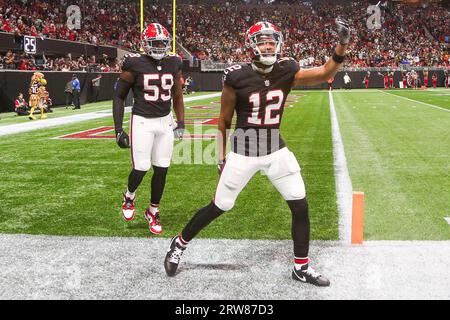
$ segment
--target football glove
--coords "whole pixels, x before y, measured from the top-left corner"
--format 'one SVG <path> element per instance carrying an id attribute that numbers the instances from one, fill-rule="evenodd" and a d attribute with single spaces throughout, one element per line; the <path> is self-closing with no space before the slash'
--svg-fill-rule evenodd
<path id="1" fill-rule="evenodd" d="M 346 45 L 349 43 L 350 39 L 350 30 L 349 23 L 344 19 L 339 17 L 335 19 L 335 22 L 337 26 L 337 30 L 339 38 L 339 41 L 341 45 Z"/>
<path id="2" fill-rule="evenodd" d="M 218 165 L 218 172 L 219 176 L 220 176 L 224 168 L 226 161 L 226 159 L 222 160 L 219 160 Z"/>
<path id="3" fill-rule="evenodd" d="M 178 121 L 177 123 L 177 127 L 173 130 L 174 132 L 174 137 L 177 139 L 182 139 L 185 130 L 185 126 L 184 121 Z"/>
<path id="4" fill-rule="evenodd" d="M 122 148 L 130 148 L 130 144 L 129 141 L 130 141 L 129 137 L 127 133 L 123 131 L 120 131 L 116 132 L 116 141 L 119 147 Z"/>

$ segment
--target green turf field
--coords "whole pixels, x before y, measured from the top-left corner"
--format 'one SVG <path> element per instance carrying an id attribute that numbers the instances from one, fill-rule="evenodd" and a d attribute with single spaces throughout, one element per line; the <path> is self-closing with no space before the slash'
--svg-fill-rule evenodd
<path id="1" fill-rule="evenodd" d="M 0 196 L 4 205 L 0 210 L 0 231 L 11 233 L 51 234 L 64 235 L 150 236 L 142 214 L 149 201 L 149 174 L 138 191 L 137 209 L 139 213 L 133 222 L 126 223 L 120 215 L 121 192 L 125 189 L 127 178 L 131 165 L 129 151 L 118 148 L 113 140 L 62 140 L 50 138 L 99 127 L 112 125 L 112 118 L 77 123 L 72 125 L 6 136 L 1 139 L 0 174 L 3 178 Z M 302 166 L 311 208 L 312 236 L 317 239 L 338 239 L 337 226 L 328 99 L 326 93 L 312 93 L 301 97 L 295 107 L 286 109 L 283 131 L 285 139 L 292 151 L 296 153 Z M 220 218 L 200 235 L 205 237 L 286 239 L 290 238 L 290 213 L 287 206 L 265 176 L 258 174 L 241 194 L 234 209 Z M 170 167 L 161 213 L 166 236 L 170 236 L 179 231 L 197 209 L 209 203 L 213 195 L 217 179 L 216 165 L 178 164 Z M 189 106 L 211 106 L 209 110 L 187 109 L 187 119 L 190 114 L 203 115 L 218 114 L 217 98 L 185 104 Z M 49 117 L 59 116 L 57 111 Z M 211 142 L 202 142 L 206 147 Z M 104 103 L 104 109 L 111 108 Z M 204 128 L 211 130 L 214 126 Z"/>
<path id="2" fill-rule="evenodd" d="M 335 92 L 333 96 L 339 121 L 350 174 L 354 191 L 365 191 L 365 238 L 386 240 L 395 239 L 409 239 L 432 240 L 450 239 L 450 227 L 443 217 L 450 217 L 450 117 L 450 112 L 411 101 L 416 100 L 437 106 L 450 108 L 450 96 L 434 96 L 430 91 L 398 90 L 385 93 L 379 90 L 368 92 Z M 409 100 L 399 97 L 407 97 Z"/>
<path id="3" fill-rule="evenodd" d="M 362 91 L 333 92 L 351 178 L 355 190 L 366 193 L 365 239 L 450 239 L 450 227 L 443 218 L 450 216 L 450 168 L 449 164 L 450 152 L 450 113 L 402 98 L 400 96 L 449 109 L 450 97 L 445 90 L 393 90 L 387 94 L 378 90 Z M 0 192 L 0 233 L 151 237 L 142 214 L 148 204 L 151 171 L 138 190 L 137 208 L 138 212 L 134 221 L 126 223 L 120 215 L 121 202 L 131 164 L 129 151 L 118 148 L 113 140 L 105 139 L 83 140 L 64 140 L 51 138 L 113 124 L 111 117 L 63 126 L 0 137 L 0 174 L 2 178 Z M 338 240 L 338 218 L 333 161 L 328 92 L 297 91 L 289 98 L 298 100 L 292 108 L 287 108 L 283 117 L 282 134 L 289 148 L 296 154 L 301 166 L 309 201 L 312 239 Z M 291 218 L 287 206 L 265 176 L 257 174 L 242 192 L 233 209 L 222 216 L 202 232 L 199 236 L 213 238 L 289 239 Z M 165 192 L 161 205 L 161 217 L 165 236 L 171 236 L 180 230 L 197 209 L 209 203 L 213 195 L 217 179 L 216 165 L 212 164 L 173 164 L 169 170 Z M 187 119 L 211 117 L 219 112 L 218 98 L 186 103 L 186 106 L 207 106 L 211 109 L 186 109 Z M 81 112 L 111 109 L 111 101 L 82 106 Z M 28 119 L 1 114 L 0 125 L 24 122 Z M 76 114 L 73 110 L 56 109 L 48 118 Z M 205 149 L 212 142 L 204 141 L 202 145 Z M 216 126 L 205 126 L 203 130 L 211 130 Z"/>
<path id="4" fill-rule="evenodd" d="M 443 88 L 438 89 L 416 90 L 408 89 L 410 90 L 392 90 L 386 91 L 381 89 L 380 92 L 384 92 L 417 101 L 448 109 L 450 110 L 450 90 Z M 415 106 L 423 106 L 423 104 L 419 103 Z M 410 101 L 409 101 L 411 105 L 416 105 Z"/>

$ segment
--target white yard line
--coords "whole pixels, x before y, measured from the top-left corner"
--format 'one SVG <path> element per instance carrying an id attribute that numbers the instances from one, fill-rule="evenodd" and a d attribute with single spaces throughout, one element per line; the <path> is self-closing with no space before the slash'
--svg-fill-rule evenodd
<path id="1" fill-rule="evenodd" d="M 0 126 L 0 136 L 2 136 L 19 133 L 46 128 L 70 124 L 85 121 L 109 117 L 113 116 L 111 110 L 102 110 L 100 111 L 92 112 L 50 119 L 32 121 L 23 123 Z M 213 93 L 194 97 L 190 97 L 184 98 L 184 102 L 189 102 L 217 97 L 221 95 L 221 93 Z M 127 107 L 125 112 L 131 112 L 131 107 Z"/>
<path id="2" fill-rule="evenodd" d="M 336 189 L 337 202 L 339 215 L 339 239 L 344 242 L 349 242 L 351 238 L 352 199 L 352 184 L 348 170 L 344 147 L 340 131 L 333 98 L 332 92 L 329 90 L 329 102 L 331 118 L 331 123 L 333 147 L 334 168 Z"/>
<path id="3" fill-rule="evenodd" d="M 401 96 L 396 95 L 391 93 L 380 90 L 376 90 L 378 91 L 385 94 L 396 97 L 397 98 L 401 98 L 412 102 L 417 103 L 430 107 L 438 109 L 443 111 L 450 112 L 450 110 L 437 106 L 416 100 L 408 98 Z"/>

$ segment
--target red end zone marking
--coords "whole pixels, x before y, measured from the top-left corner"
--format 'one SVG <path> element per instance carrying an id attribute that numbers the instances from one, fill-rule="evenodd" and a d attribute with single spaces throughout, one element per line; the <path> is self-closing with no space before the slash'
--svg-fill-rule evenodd
<path id="1" fill-rule="evenodd" d="M 99 135 L 102 133 L 114 130 L 114 127 L 110 126 L 106 126 L 108 127 L 102 127 L 71 134 L 58 137 L 60 139 L 115 139 L 115 135 Z"/>
<path id="2" fill-rule="evenodd" d="M 114 127 L 110 126 L 107 126 L 88 130 L 58 137 L 55 139 L 115 139 L 115 135 L 100 135 L 103 133 L 108 132 L 114 130 Z M 191 140 L 211 140 L 216 139 L 216 134 L 184 134 L 182 139 Z M 218 121 L 218 119 L 207 119 L 206 122 L 213 120 Z"/>

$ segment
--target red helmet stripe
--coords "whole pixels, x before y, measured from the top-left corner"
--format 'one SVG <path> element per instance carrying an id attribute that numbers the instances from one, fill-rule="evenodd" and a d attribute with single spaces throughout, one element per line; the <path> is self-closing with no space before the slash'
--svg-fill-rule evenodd
<path id="1" fill-rule="evenodd" d="M 262 24 L 258 23 L 254 25 L 249 29 L 249 34 L 252 34 L 258 32 L 262 29 Z"/>

